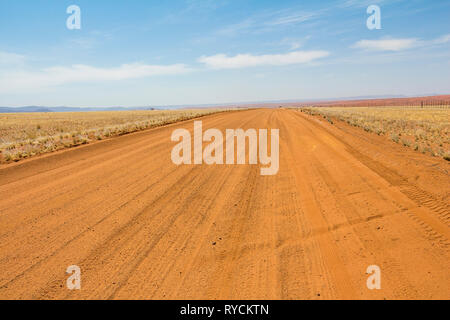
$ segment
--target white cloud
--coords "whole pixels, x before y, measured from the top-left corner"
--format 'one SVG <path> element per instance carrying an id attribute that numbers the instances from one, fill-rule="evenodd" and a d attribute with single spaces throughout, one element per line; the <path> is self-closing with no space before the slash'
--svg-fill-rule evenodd
<path id="1" fill-rule="evenodd" d="M 0 65 L 14 65 L 23 64 L 25 61 L 25 56 L 13 53 L 5 52 L 1 52 L 0 50 Z"/>
<path id="2" fill-rule="evenodd" d="M 430 40 L 422 40 L 415 38 L 390 38 L 375 40 L 361 40 L 355 43 L 352 47 L 366 50 L 377 51 L 392 51 L 396 52 L 406 50 L 413 48 L 432 46 L 442 45 L 450 42 L 450 34 L 447 34 L 438 38 Z"/>
<path id="3" fill-rule="evenodd" d="M 358 48 L 366 50 L 381 51 L 400 51 L 412 48 L 418 45 L 418 40 L 414 38 L 406 39 L 392 39 L 370 40 L 361 40 L 357 42 L 357 43 L 353 45 L 354 48 Z"/>
<path id="4" fill-rule="evenodd" d="M 233 56 L 228 56 L 224 54 L 219 54 L 211 56 L 202 56 L 198 61 L 213 69 L 230 69 L 261 66 L 277 66 L 306 63 L 314 61 L 314 60 L 328 56 L 330 52 L 324 51 L 297 51 L 284 54 L 262 55 L 240 54 Z"/>
<path id="5" fill-rule="evenodd" d="M 192 70 L 183 64 L 165 65 L 148 65 L 136 63 L 137 64 L 126 64 L 113 68 L 99 68 L 86 65 L 75 65 L 68 67 L 54 67 L 46 68 L 40 71 L 9 71 L 0 73 L 0 92 L 5 93 L 19 92 L 22 90 L 38 90 L 43 88 L 57 86 L 72 83 L 80 83 L 103 82 L 142 78 L 161 75 L 172 75 L 186 73 Z"/>

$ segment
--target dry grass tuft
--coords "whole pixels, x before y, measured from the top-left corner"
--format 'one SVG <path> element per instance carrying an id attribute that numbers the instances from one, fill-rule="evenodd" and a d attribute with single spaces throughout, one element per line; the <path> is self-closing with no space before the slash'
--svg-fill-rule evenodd
<path id="1" fill-rule="evenodd" d="M 0 163 L 18 161 L 37 155 L 62 149 L 69 148 L 108 138 L 114 136 L 124 135 L 129 133 L 207 115 L 214 113 L 227 111 L 229 109 L 191 109 L 189 110 L 139 111 L 78 112 L 70 113 L 32 113 L 0 114 Z"/>
<path id="2" fill-rule="evenodd" d="M 448 109 L 428 107 L 422 108 L 386 107 L 310 107 L 306 108 L 300 108 L 300 111 L 313 115 L 319 115 L 330 121 L 329 119 L 343 121 L 352 126 L 359 127 L 368 132 L 372 132 L 376 134 L 386 136 L 391 140 L 404 146 L 412 148 L 417 151 L 434 156 L 441 157 L 450 161 L 450 115 Z"/>

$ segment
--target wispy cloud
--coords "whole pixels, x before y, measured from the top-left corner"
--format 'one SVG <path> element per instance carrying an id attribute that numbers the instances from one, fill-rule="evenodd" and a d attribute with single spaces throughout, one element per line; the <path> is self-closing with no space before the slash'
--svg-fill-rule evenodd
<path id="1" fill-rule="evenodd" d="M 348 0 L 344 1 L 339 1 L 338 5 L 336 6 L 343 8 L 347 8 L 352 7 L 361 8 L 366 7 L 366 8 L 371 5 L 377 5 L 392 4 L 392 3 L 404 1 L 405 0 Z"/>
<path id="2" fill-rule="evenodd" d="M 211 56 L 202 56 L 198 61 L 206 65 L 207 67 L 215 69 L 232 69 L 262 66 L 280 66 L 287 65 L 308 63 L 321 58 L 327 57 L 330 53 L 326 51 L 297 51 L 289 53 L 281 54 L 255 55 L 247 54 L 239 54 L 235 56 L 228 56 L 224 54 L 219 54 Z"/>
<path id="3" fill-rule="evenodd" d="M 231 36 L 243 33 L 261 33 L 271 31 L 278 28 L 304 23 L 318 18 L 323 14 L 324 10 L 310 11 L 294 10 L 291 9 L 287 10 L 281 10 L 274 12 L 268 12 L 262 13 L 248 17 L 239 22 L 223 27 L 217 31 L 218 34 L 223 35 Z"/>
<path id="4" fill-rule="evenodd" d="M 208 10 L 208 11 L 212 10 L 216 10 L 216 9 L 226 5 L 229 1 L 219 0 L 186 0 L 186 6 L 187 10 Z"/>
<path id="5" fill-rule="evenodd" d="M 277 45 L 288 46 L 291 51 L 297 50 L 302 47 L 303 47 L 306 42 L 310 39 L 311 39 L 311 36 L 306 36 L 303 38 L 283 38 L 280 42 L 274 43 Z"/>
<path id="6" fill-rule="evenodd" d="M 371 51 L 387 51 L 396 52 L 410 49 L 414 48 L 432 46 L 445 44 L 450 42 L 450 34 L 435 39 L 429 40 L 423 40 L 416 38 L 389 38 L 374 40 L 361 40 L 355 43 L 352 47 Z"/>
<path id="7" fill-rule="evenodd" d="M 173 75 L 186 73 L 192 70 L 184 64 L 164 65 L 148 65 L 136 63 L 137 64 L 125 64 L 118 67 L 110 68 L 101 68 L 85 65 L 75 65 L 68 67 L 52 67 L 43 69 L 39 71 L 27 71 L 5 72 L 0 75 L 0 92 L 5 93 L 19 92 L 22 90 L 37 90 L 43 88 L 58 86 L 73 83 L 84 83 L 107 82 L 141 78 L 163 75 Z"/>
<path id="8" fill-rule="evenodd" d="M 295 24 L 305 22 L 311 20 L 317 16 L 317 13 L 307 12 L 295 12 L 297 13 L 287 14 L 285 13 L 278 16 L 273 17 L 273 19 L 265 23 L 270 26 L 284 25 Z"/>
<path id="9" fill-rule="evenodd" d="M 173 23 L 177 24 L 186 19 L 197 19 L 202 16 L 212 14 L 216 10 L 227 5 L 229 0 L 185 0 L 180 7 L 174 10 L 167 15 L 161 18 L 161 22 L 166 23 Z"/>
<path id="10" fill-rule="evenodd" d="M 92 49 L 99 46 L 104 43 L 113 39 L 113 32 L 108 32 L 97 30 L 93 30 L 83 36 L 77 37 L 71 37 L 65 40 L 64 45 L 70 48 Z"/>
<path id="11" fill-rule="evenodd" d="M 246 33 L 250 31 L 251 30 L 255 29 L 258 24 L 254 18 L 248 18 L 240 22 L 229 25 L 218 30 L 217 33 L 221 35 L 225 35 L 230 36 L 234 35 L 238 33 Z"/>
<path id="12" fill-rule="evenodd" d="M 450 34 L 446 34 L 448 35 L 445 35 L 431 41 L 431 44 L 439 45 L 440 44 L 445 44 L 450 42 Z"/>

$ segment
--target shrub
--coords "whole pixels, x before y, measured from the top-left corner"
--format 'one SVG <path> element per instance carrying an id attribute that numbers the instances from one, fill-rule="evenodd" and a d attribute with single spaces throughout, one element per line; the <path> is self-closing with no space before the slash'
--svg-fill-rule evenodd
<path id="1" fill-rule="evenodd" d="M 410 147 L 411 146 L 411 142 L 409 140 L 403 139 L 402 140 L 403 147 L 404 146 Z"/>
<path id="2" fill-rule="evenodd" d="M 443 158 L 448 161 L 450 161 L 450 151 L 448 151 L 444 154 Z"/>
<path id="3" fill-rule="evenodd" d="M 398 134 L 391 134 L 390 136 L 391 140 L 397 143 L 399 143 L 399 139 L 400 139 Z"/>

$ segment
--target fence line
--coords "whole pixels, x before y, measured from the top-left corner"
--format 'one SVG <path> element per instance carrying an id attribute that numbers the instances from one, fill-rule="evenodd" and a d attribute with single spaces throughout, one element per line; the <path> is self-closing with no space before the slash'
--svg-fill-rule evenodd
<path id="1" fill-rule="evenodd" d="M 446 109 L 450 109 L 450 101 L 442 100 L 423 100 L 421 101 L 412 101 L 408 102 L 396 101 L 368 101 L 364 102 L 360 101 L 356 102 L 349 102 L 326 104 L 328 103 L 319 104 L 315 104 L 305 105 L 301 107 L 395 107 L 408 109 L 411 108 L 421 108 Z"/>

